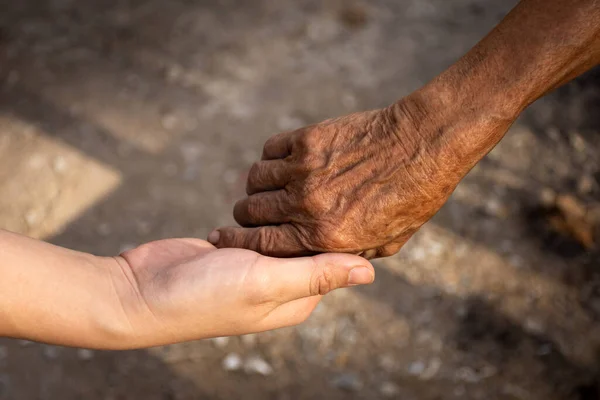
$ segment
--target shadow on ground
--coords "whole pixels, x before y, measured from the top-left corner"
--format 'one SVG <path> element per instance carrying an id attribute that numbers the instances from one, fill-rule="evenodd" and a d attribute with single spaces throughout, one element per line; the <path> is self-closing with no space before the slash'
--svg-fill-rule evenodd
<path id="1" fill-rule="evenodd" d="M 122 185 L 50 239 L 53 243 L 99 254 L 113 254 L 124 246 L 164 237 L 203 235 L 227 218 L 235 197 L 243 192 L 243 173 L 252 161 L 241 156 L 247 148 L 258 150 L 266 137 L 287 126 L 368 107 L 372 98 L 390 102 L 399 94 L 363 76 L 350 96 L 333 83 L 323 86 L 322 95 L 344 98 L 348 101 L 321 108 L 310 103 L 315 94 L 296 93 L 287 122 L 276 121 L 281 92 L 288 92 L 289 87 L 252 87 L 253 72 L 232 63 L 263 63 L 245 44 L 279 34 L 284 35 L 292 49 L 285 56 L 310 49 L 314 54 L 363 48 L 369 41 L 369 12 L 388 25 L 385 12 L 403 13 L 402 7 L 383 0 L 369 8 L 357 2 L 359 8 L 343 11 L 348 25 L 340 34 L 332 24 L 311 25 L 311 19 L 323 21 L 322 9 L 345 9 L 339 1 L 323 6 L 313 0 L 280 7 L 265 0 L 254 8 L 237 1 L 173 2 L 169 5 L 141 1 L 79 4 L 27 1 L 8 5 L 12 10 L 1 18 L 4 86 L 0 94 L 0 112 L 35 125 L 51 137 L 120 172 Z M 528 182 L 524 187 L 503 189 L 503 197 L 510 200 L 513 213 L 501 217 L 485 208 L 452 200 L 433 222 L 464 239 L 500 253 L 503 239 L 520 240 L 519 249 L 533 249 L 539 263 L 532 266 L 533 271 L 574 287 L 587 286 L 582 302 L 594 320 L 600 318 L 596 304 L 600 295 L 599 252 L 583 248 L 573 237 L 552 232 L 540 211 L 539 192 L 545 188 L 576 195 L 588 203 L 598 202 L 600 190 L 600 113 L 600 70 L 594 70 L 533 106 L 517 124 L 532 131 L 541 147 L 531 157 L 542 157 L 551 165 L 564 149 L 576 152 L 568 172 L 560 176 L 527 173 L 494 159 L 485 159 L 480 169 L 510 173 Z M 205 344 L 201 355 L 203 376 L 185 376 L 163 359 L 147 352 L 100 353 L 91 364 L 81 363 L 75 350 L 60 350 L 60 367 L 50 351 L 38 345 L 24 346 L 7 340 L 12 392 L 0 392 L 0 399 L 27 392 L 41 398 L 119 399 L 135 397 L 151 399 L 226 398 L 245 391 L 258 398 L 309 398 L 313 395 L 344 398 L 349 395 L 329 386 L 325 378 L 332 369 L 309 364 L 310 374 L 283 387 L 238 375 L 212 376 L 211 364 L 220 363 L 218 352 Z M 414 286 L 382 267 L 375 285 L 357 292 L 363 297 L 392 307 L 397 317 L 414 322 L 418 317 L 413 307 L 419 299 L 433 309 L 434 327 L 443 337 L 445 346 L 503 372 L 509 381 L 530 372 L 549 393 L 566 398 L 585 400 L 598 399 L 598 364 L 583 366 L 563 355 L 550 336 L 525 331 L 522 326 L 504 315 L 493 302 L 477 296 L 466 299 L 442 293 L 432 299 L 424 295 L 431 288 Z M 165 146 L 155 151 L 124 138 L 73 105 L 89 101 L 77 89 L 82 77 L 106 88 L 97 104 L 100 113 L 111 109 L 110 98 L 120 98 L 117 89 L 130 90 L 128 99 L 160 112 L 163 116 L 139 126 L 152 127 L 175 115 L 195 123 L 166 134 Z M 375 67 L 343 63 L 333 72 L 315 62 L 316 66 L 277 64 L 285 72 L 273 72 L 275 82 L 287 77 L 299 79 L 305 71 L 293 72 L 297 67 L 316 75 L 313 93 L 338 73 L 369 75 Z M 417 53 L 411 58 L 436 65 L 446 65 L 472 44 L 467 41 L 447 54 Z M 486 3 L 467 2 L 449 14 L 468 9 L 476 16 L 494 21 L 505 11 Z M 495 193 L 499 182 L 479 176 L 472 180 L 481 192 Z M 204 154 L 190 166 L 185 160 L 185 148 L 202 143 Z M 576 193 L 582 175 L 596 179 L 591 190 L 581 195 Z M 412 3 L 410 10 L 426 20 L 436 15 Z M 241 107 L 238 100 L 264 102 L 266 110 Z M 427 39 L 434 50 L 443 42 L 433 32 Z M 290 30 L 268 21 L 290 18 Z M 413 49 L 407 39 L 386 48 Z M 490 389 L 504 398 L 517 398 L 490 384 Z M 185 69 L 199 69 L 204 77 L 186 76 Z M 273 24 L 272 31 L 260 31 L 249 26 Z M 439 382 L 440 392 L 453 383 L 451 377 Z M 575 132 L 584 142 L 584 148 L 573 146 Z M 424 81 L 436 72 L 434 67 L 416 79 Z M 189 16 L 200 18 L 207 26 L 191 24 Z M 460 26 L 446 27 L 460 40 Z M 132 136 L 156 135 L 131 128 Z M 211 92 L 210 80 L 226 83 Z M 312 35 L 332 38 L 330 43 L 311 39 Z M 366 29 L 353 43 L 354 30 Z M 365 55 L 374 64 L 382 57 Z M 101 225 L 110 226 L 110 234 L 97 228 Z M 465 310 L 460 316 L 452 314 L 457 307 Z M 521 353 L 539 355 L 524 360 Z M 472 225 L 456 221 L 461 220 L 477 221 Z M 181 37 L 179 47 L 169 47 Z M 136 107 L 122 112 L 134 114 Z M 392 79 L 391 72 L 381 82 Z"/>

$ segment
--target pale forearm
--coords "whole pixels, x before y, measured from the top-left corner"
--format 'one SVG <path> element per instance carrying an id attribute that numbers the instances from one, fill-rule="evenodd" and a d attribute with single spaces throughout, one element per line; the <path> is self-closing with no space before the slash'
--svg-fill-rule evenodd
<path id="1" fill-rule="evenodd" d="M 64 345 L 99 348 L 114 347 L 113 343 L 123 339 L 127 332 L 116 291 L 121 290 L 122 282 L 115 279 L 114 260 L 73 251 L 0 230 L 0 336 L 8 336 Z"/>

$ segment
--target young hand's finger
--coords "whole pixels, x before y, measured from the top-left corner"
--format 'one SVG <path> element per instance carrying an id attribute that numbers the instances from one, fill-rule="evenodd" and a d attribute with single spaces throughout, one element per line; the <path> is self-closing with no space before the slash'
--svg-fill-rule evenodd
<path id="1" fill-rule="evenodd" d="M 348 254 L 338 254 L 330 253 L 310 257 L 287 259 L 264 258 L 259 261 L 259 266 L 256 270 L 269 285 L 272 291 L 275 301 L 283 303 L 302 298 L 326 294 L 335 289 L 372 283 L 375 275 L 373 267 L 368 261 L 361 257 Z"/>

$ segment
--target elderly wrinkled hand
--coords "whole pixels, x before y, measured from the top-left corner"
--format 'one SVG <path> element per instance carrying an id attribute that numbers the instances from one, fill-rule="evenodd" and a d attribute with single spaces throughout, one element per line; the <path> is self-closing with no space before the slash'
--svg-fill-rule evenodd
<path id="1" fill-rule="evenodd" d="M 276 256 L 289 256 L 335 251 L 359 254 L 367 258 L 391 255 L 398 251 L 408 238 L 440 208 L 466 173 L 500 141 L 512 123 L 527 106 L 545 94 L 600 63 L 599 3 L 592 0 L 579 1 L 576 6 L 565 0 L 523 0 L 497 27 L 463 57 L 421 89 L 385 109 L 354 114 L 275 136 L 266 143 L 262 160 L 255 164 L 250 172 L 247 187 L 248 197 L 235 204 L 234 215 L 241 228 L 221 228 L 212 232 L 208 239 L 218 247 L 241 247 Z"/>
<path id="2" fill-rule="evenodd" d="M 460 180 L 474 164 L 479 148 L 462 143 L 458 152 L 459 137 L 453 131 L 460 129 L 506 130 L 509 124 L 469 124 L 463 120 L 458 120 L 433 102 L 424 109 L 424 94 L 417 93 L 385 109 L 354 114 L 274 136 L 265 143 L 262 159 L 251 167 L 247 183 L 247 197 L 235 204 L 234 217 L 242 228 L 221 228 L 211 233 L 208 239 L 219 247 L 240 247 L 254 250 L 264 254 L 283 257 L 334 251 L 358 254 L 370 258 L 393 255 L 443 205 Z M 434 110 L 440 118 L 432 119 Z"/>

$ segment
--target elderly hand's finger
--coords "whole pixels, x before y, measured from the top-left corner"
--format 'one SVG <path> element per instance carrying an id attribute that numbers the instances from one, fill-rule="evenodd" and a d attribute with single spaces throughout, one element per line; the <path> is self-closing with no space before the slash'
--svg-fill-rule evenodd
<path id="1" fill-rule="evenodd" d="M 265 192 L 255 194 L 238 201 L 234 207 L 233 216 L 237 223 L 243 227 L 251 227 L 267 225 L 276 225 L 291 222 L 291 218 L 294 213 L 290 195 L 287 191 L 283 190 L 277 190 L 279 191 Z"/>
<path id="2" fill-rule="evenodd" d="M 260 260 L 256 272 L 272 291 L 275 301 L 284 303 L 301 298 L 324 295 L 336 289 L 351 286 L 369 284 L 373 282 L 375 274 L 373 267 L 368 261 L 356 255 L 328 253 L 310 257 L 287 259 L 266 258 Z"/>
<path id="3" fill-rule="evenodd" d="M 257 228 L 244 228 L 230 227 L 220 228 L 210 233 L 207 240 L 218 248 L 242 248 L 252 250 L 264 255 L 275 257 L 288 257 L 312 255 L 314 253 L 306 249 L 300 240 L 298 230 L 290 224 L 285 224 L 278 226 L 265 226 Z"/>
<path id="4" fill-rule="evenodd" d="M 248 177 L 246 189 L 247 194 L 251 195 L 259 192 L 270 191 L 284 188 L 291 180 L 293 176 L 293 167 L 288 161 L 280 159 L 274 160 L 265 160 L 257 162 L 251 167 Z"/>
<path id="5" fill-rule="evenodd" d="M 299 131 L 284 132 L 273 136 L 266 141 L 263 149 L 262 160 L 266 160 L 281 159 L 285 158 L 291 154 L 294 141 L 298 134 L 302 130 L 297 130 Z"/>

